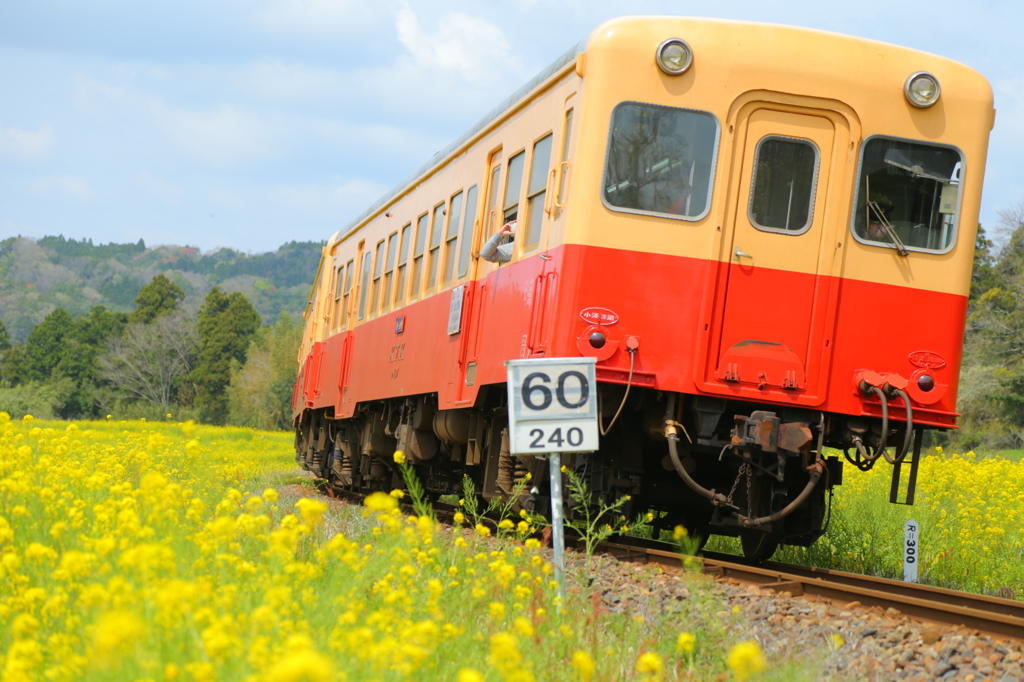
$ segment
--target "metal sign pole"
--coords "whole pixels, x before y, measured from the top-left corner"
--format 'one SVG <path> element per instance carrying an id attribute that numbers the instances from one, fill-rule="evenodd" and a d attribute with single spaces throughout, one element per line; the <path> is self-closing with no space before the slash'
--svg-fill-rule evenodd
<path id="1" fill-rule="evenodd" d="M 561 474 L 561 461 L 559 452 L 548 454 L 551 496 L 551 510 L 552 544 L 554 555 L 555 574 L 558 585 L 558 596 L 560 600 L 559 611 L 565 598 L 565 554 L 563 516 L 563 502 Z"/>

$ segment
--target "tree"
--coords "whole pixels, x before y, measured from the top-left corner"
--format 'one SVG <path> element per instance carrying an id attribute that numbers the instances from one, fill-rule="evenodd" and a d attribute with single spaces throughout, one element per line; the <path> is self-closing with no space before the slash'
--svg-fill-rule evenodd
<path id="1" fill-rule="evenodd" d="M 267 430 L 288 429 L 291 422 L 291 399 L 297 372 L 296 351 L 301 342 L 303 325 L 288 313 L 283 313 L 275 325 L 262 327 L 256 334 L 250 344 L 244 365 L 234 365 L 231 372 L 231 382 L 227 392 L 229 404 L 229 422 L 234 425 L 245 426 Z"/>
<path id="2" fill-rule="evenodd" d="M 958 409 L 963 413 L 962 429 L 957 439 L 965 446 L 1018 446 L 1024 443 L 1024 319 L 1024 203 L 1014 209 L 999 211 L 1001 219 L 995 233 L 1007 239 L 993 262 L 987 253 L 976 256 L 965 342 L 965 351 L 961 373 Z M 988 245 L 981 235 L 979 229 L 979 244 L 987 249 Z"/>
<path id="3" fill-rule="evenodd" d="M 71 390 L 64 398 L 58 413 L 64 418 L 81 418 L 98 416 L 97 389 L 102 379 L 98 359 L 99 355 L 104 351 L 108 339 L 119 337 L 127 322 L 127 314 L 111 312 L 103 306 L 94 306 L 87 315 L 76 319 L 71 333 L 66 338 L 63 352 L 54 374 L 71 380 Z"/>
<path id="4" fill-rule="evenodd" d="M 0 320 L 0 355 L 11 348 L 11 342 L 10 335 L 5 325 Z"/>
<path id="5" fill-rule="evenodd" d="M 74 322 L 70 314 L 62 308 L 58 307 L 53 311 L 38 325 L 30 333 L 25 345 L 20 371 L 21 381 L 46 381 L 51 377 L 64 355 L 68 338 L 71 334 Z"/>
<path id="6" fill-rule="evenodd" d="M 103 378 L 111 383 L 122 396 L 151 403 L 166 411 L 174 404 L 179 380 L 190 372 L 194 363 L 198 340 L 196 330 L 184 313 L 180 311 L 158 317 L 150 323 L 137 322 L 128 324 L 122 335 L 108 339 L 105 354 L 99 358 L 99 365 Z"/>
<path id="7" fill-rule="evenodd" d="M 183 290 L 163 274 L 157 274 L 150 283 L 143 286 L 135 300 L 136 308 L 128 317 L 129 323 L 149 323 L 159 316 L 171 313 L 176 310 L 179 302 L 184 299 L 185 295 Z"/>
<path id="8" fill-rule="evenodd" d="M 225 424 L 229 413 L 226 390 L 230 382 L 232 361 L 244 365 L 250 340 L 261 324 L 260 316 L 245 296 L 238 291 L 228 295 L 215 286 L 207 296 L 199 312 L 197 329 L 201 342 L 196 364 L 189 377 L 195 385 L 195 402 L 204 420 L 214 424 Z"/>
<path id="9" fill-rule="evenodd" d="M 972 302 L 977 300 L 981 295 L 996 286 L 996 277 L 993 271 L 995 260 L 993 252 L 994 245 L 992 241 L 987 238 L 984 228 L 979 224 L 977 231 L 974 260 L 969 298 Z"/>

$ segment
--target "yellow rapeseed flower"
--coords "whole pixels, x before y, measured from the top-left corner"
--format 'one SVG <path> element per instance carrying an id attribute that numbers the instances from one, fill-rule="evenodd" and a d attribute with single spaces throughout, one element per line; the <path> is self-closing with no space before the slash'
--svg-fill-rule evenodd
<path id="1" fill-rule="evenodd" d="M 483 537 L 487 537 L 491 535 L 491 531 L 490 528 L 482 524 L 478 523 L 475 528 L 476 532 Z"/>
<path id="2" fill-rule="evenodd" d="M 659 679 L 663 672 L 663 662 L 660 656 L 654 652 L 645 652 L 638 657 L 635 668 L 638 672 L 650 679 Z"/>
<path id="3" fill-rule="evenodd" d="M 748 640 L 732 647 L 727 656 L 726 664 L 740 682 L 750 679 L 751 677 L 764 671 L 766 664 L 766 660 L 759 644 L 753 640 Z"/>
<path id="4" fill-rule="evenodd" d="M 695 636 L 689 632 L 683 632 L 678 636 L 677 643 L 677 650 L 681 652 L 690 653 L 694 651 L 696 640 Z"/>
<path id="5" fill-rule="evenodd" d="M 590 654 L 585 651 L 578 650 L 573 653 L 571 661 L 571 666 L 577 673 L 582 682 L 591 682 L 596 671 L 596 666 Z"/>
<path id="6" fill-rule="evenodd" d="M 377 491 L 371 494 L 365 498 L 364 505 L 368 510 L 376 512 L 388 512 L 398 508 L 398 501 L 386 493 Z"/>
<path id="7" fill-rule="evenodd" d="M 332 663 L 327 657 L 309 649 L 302 649 L 288 654 L 268 671 L 267 679 L 276 682 L 330 682 L 334 679 Z"/>
<path id="8" fill-rule="evenodd" d="M 461 668 L 458 673 L 456 682 L 483 682 L 484 678 L 483 674 L 472 668 Z"/>
<path id="9" fill-rule="evenodd" d="M 393 456 L 394 462 L 398 464 L 403 464 L 406 462 L 406 458 L 404 454 L 401 450 L 396 450 Z"/>

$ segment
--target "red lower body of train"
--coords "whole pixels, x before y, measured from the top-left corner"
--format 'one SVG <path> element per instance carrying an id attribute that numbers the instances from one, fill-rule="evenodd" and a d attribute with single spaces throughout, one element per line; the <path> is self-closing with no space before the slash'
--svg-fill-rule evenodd
<path id="1" fill-rule="evenodd" d="M 748 555 L 766 557 L 779 544 L 809 545 L 823 533 L 827 492 L 842 481 L 842 459 L 825 454 L 826 445 L 844 451 L 848 462 L 863 470 L 889 459 L 896 477 L 906 463 L 913 483 L 924 429 L 955 427 L 954 406 L 967 297 L 863 281 L 683 257 L 568 244 L 501 267 L 463 288 L 461 304 L 450 289 L 364 322 L 315 345 L 300 370 L 292 398 L 298 462 L 335 485 L 362 490 L 388 489 L 402 485 L 391 456 L 400 447 L 417 467 L 427 489 L 436 495 L 461 493 L 463 476 L 470 476 L 484 496 L 510 495 L 528 471 L 539 481 L 547 480 L 543 459 L 511 456 L 508 451 L 505 360 L 532 357 L 596 357 L 602 422 L 610 422 L 631 386 L 620 416 L 595 453 L 569 456 L 568 461 L 598 494 L 611 500 L 628 493 L 633 511 L 655 510 L 659 525 L 682 524 L 698 535 L 739 535 Z M 520 493 L 522 506 L 543 511 L 548 501 L 544 487 Z"/>

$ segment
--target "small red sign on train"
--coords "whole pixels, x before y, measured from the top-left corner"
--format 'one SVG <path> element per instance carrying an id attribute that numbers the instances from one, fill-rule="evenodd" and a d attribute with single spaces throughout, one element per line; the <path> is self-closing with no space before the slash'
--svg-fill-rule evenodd
<path id="1" fill-rule="evenodd" d="M 619 316 L 614 312 L 608 309 L 599 307 L 589 307 L 580 311 L 580 317 L 586 322 L 597 325 L 608 326 L 615 324 L 619 321 Z"/>
<path id="2" fill-rule="evenodd" d="M 922 368 L 931 369 L 938 369 L 944 367 L 946 363 L 943 357 L 936 353 L 928 351 L 916 351 L 909 354 L 909 361 L 914 365 Z"/>

